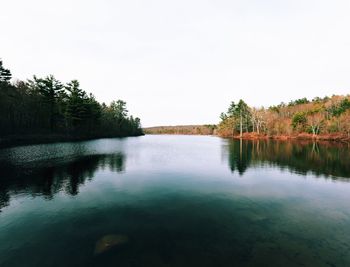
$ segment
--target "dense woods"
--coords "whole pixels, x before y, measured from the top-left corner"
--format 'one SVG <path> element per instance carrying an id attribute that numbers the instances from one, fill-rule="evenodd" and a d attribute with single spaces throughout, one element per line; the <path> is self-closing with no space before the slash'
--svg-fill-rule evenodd
<path id="1" fill-rule="evenodd" d="M 78 80 L 73 80 L 65 84 L 58 80 L 52 75 L 43 78 L 35 77 L 26 81 L 19 81 L 11 82 L 11 72 L 3 66 L 3 62 L 0 59 L 0 137 L 32 135 L 48 136 L 53 135 L 58 135 L 76 138 L 110 137 L 131 136 L 142 135 L 140 119 L 129 115 L 125 102 L 121 100 L 114 101 L 109 105 L 99 103 L 92 94 L 89 94 L 81 88 Z"/>
<path id="2" fill-rule="evenodd" d="M 232 102 L 227 112 L 221 114 L 221 121 L 218 126 L 218 134 L 222 136 L 251 137 L 260 137 L 264 136 L 279 137 L 298 137 L 326 139 L 333 140 L 350 139 L 350 96 L 335 96 L 321 98 L 317 97 L 310 101 L 304 98 L 293 101 L 287 104 L 283 103 L 267 108 L 257 108 L 249 107 L 242 99 L 238 103 Z"/>

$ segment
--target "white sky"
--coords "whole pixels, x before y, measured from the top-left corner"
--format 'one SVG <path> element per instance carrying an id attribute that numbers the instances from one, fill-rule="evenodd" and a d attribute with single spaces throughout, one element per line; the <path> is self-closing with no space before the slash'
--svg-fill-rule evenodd
<path id="1" fill-rule="evenodd" d="M 99 101 L 109 102 L 115 99 L 126 100 L 131 113 L 141 118 L 143 126 L 213 123 L 219 122 L 219 114 L 226 110 L 231 100 L 236 101 L 242 98 L 250 105 L 256 106 L 276 104 L 298 98 L 350 93 L 350 0 L 212 0 L 178 0 L 174 1 L 158 0 L 93 0 L 0 0 L 0 56 L 15 78 L 24 79 L 36 74 L 40 76 L 53 74 L 63 82 L 78 78 L 83 89 L 94 94 Z"/>

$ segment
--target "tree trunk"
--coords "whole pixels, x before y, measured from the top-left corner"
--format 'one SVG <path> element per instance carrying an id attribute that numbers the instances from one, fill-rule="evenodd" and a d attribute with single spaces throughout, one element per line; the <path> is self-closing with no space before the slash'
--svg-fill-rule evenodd
<path id="1" fill-rule="evenodd" d="M 243 129 L 243 124 L 242 126 L 243 122 L 242 111 L 240 111 L 240 138 L 242 138 L 243 134 L 242 135 Z"/>

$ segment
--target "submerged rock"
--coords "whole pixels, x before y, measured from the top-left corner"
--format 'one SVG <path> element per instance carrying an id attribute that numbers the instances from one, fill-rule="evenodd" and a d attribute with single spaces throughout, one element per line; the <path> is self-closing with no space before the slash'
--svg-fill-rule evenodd
<path id="1" fill-rule="evenodd" d="M 128 242 L 129 238 L 125 235 L 106 235 L 104 236 L 96 242 L 94 254 L 99 254 L 107 251 L 113 247 L 123 244 Z"/>

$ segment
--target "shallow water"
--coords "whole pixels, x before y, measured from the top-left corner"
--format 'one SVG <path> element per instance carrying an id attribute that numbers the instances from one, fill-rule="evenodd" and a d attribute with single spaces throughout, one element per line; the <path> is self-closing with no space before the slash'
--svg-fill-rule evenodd
<path id="1" fill-rule="evenodd" d="M 120 139 L 104 139 L 81 142 L 24 146 L 0 150 L 0 266 L 345 266 L 350 266 L 350 150 L 348 146 L 325 143 L 321 144 L 309 142 L 236 141 L 206 136 L 166 136 L 162 135 Z"/>

